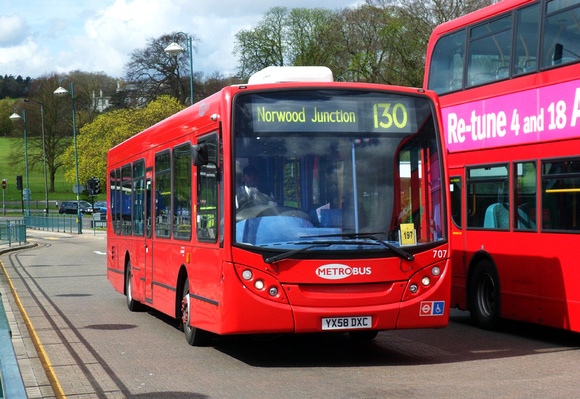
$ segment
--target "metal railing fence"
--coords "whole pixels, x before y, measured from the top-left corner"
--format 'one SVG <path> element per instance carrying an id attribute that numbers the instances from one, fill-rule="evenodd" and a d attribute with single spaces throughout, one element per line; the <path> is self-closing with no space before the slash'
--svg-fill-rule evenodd
<path id="1" fill-rule="evenodd" d="M 22 244 L 26 243 L 26 224 L 24 220 L 7 220 L 0 222 L 0 245 L 6 245 L 7 243 L 10 248 L 14 244 L 22 245 Z"/>
<path id="2" fill-rule="evenodd" d="M 50 215 L 40 214 L 34 215 L 23 217 L 27 227 L 40 230 L 52 231 L 56 232 L 75 233 L 82 232 L 82 225 L 80 228 L 78 223 L 82 223 L 82 219 L 78 220 L 76 215 L 48 214 Z"/>

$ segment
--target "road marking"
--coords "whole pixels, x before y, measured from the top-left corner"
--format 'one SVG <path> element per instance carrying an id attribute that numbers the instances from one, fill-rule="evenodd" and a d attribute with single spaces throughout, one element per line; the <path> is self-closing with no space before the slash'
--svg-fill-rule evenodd
<path id="1" fill-rule="evenodd" d="M 95 254 L 100 255 L 105 255 L 108 253 L 104 252 L 98 251 L 93 251 Z"/>
<path id="2" fill-rule="evenodd" d="M 58 399 L 65 399 L 66 397 L 46 352 L 33 326 L 31 321 L 26 312 L 22 304 L 14 286 L 2 261 L 0 259 L 0 266 L 12 293 L 14 299 L 27 328 L 31 339 L 37 351 L 41 363 L 47 375 L 49 381 L 57 398 Z"/>

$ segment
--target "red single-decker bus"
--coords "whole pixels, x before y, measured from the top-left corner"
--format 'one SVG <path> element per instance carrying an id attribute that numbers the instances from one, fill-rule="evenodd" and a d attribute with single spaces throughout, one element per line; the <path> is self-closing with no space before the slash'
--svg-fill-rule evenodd
<path id="1" fill-rule="evenodd" d="M 213 335 L 344 331 L 359 339 L 373 339 L 380 330 L 447 326 L 450 282 L 445 164 L 436 95 L 415 89 L 333 81 L 330 69 L 318 67 L 269 68 L 253 76 L 247 85 L 230 86 L 140 133 L 108 151 L 108 183 L 109 191 L 107 276 L 116 290 L 126 295 L 130 310 L 144 304 L 182 321 L 189 344 L 202 345 Z"/>

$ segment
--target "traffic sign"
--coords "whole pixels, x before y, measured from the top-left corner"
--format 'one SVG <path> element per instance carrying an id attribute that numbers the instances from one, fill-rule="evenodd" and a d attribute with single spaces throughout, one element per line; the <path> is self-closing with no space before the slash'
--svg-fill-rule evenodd
<path id="1" fill-rule="evenodd" d="M 3 180 L 2 183 L 2 189 L 6 189 L 7 185 L 6 180 Z"/>

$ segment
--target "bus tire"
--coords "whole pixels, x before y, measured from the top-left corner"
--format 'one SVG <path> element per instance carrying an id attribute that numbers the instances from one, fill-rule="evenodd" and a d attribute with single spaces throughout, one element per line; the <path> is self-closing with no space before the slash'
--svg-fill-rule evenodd
<path id="1" fill-rule="evenodd" d="M 132 289 L 131 274 L 132 276 L 131 267 L 131 263 L 129 259 L 127 262 L 125 277 L 125 291 L 127 306 L 130 311 L 139 311 L 141 308 L 141 303 L 133 298 L 132 293 Z"/>
<path id="2" fill-rule="evenodd" d="M 187 296 L 189 293 L 189 279 L 185 279 L 182 291 L 181 312 L 181 325 L 185 335 L 186 340 L 190 346 L 203 346 L 207 345 L 210 339 L 210 333 L 204 330 L 192 326 L 187 323 L 189 311 L 190 311 L 187 300 Z"/>
<path id="3" fill-rule="evenodd" d="M 480 328 L 490 330 L 495 328 L 499 322 L 501 313 L 500 288 L 499 276 L 496 269 L 489 260 L 482 260 L 475 267 L 469 281 L 469 308 L 473 322 Z"/>

